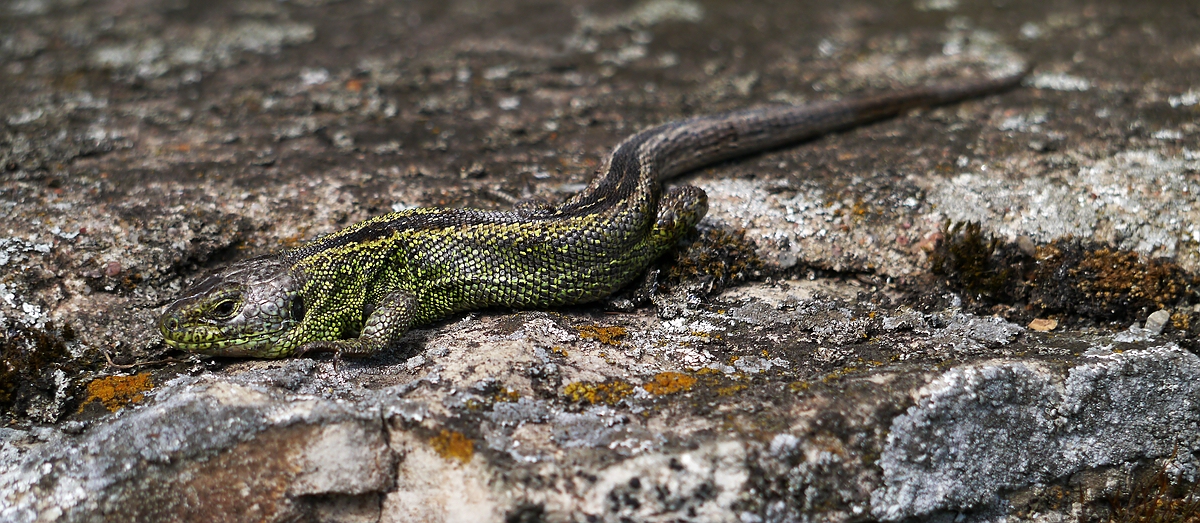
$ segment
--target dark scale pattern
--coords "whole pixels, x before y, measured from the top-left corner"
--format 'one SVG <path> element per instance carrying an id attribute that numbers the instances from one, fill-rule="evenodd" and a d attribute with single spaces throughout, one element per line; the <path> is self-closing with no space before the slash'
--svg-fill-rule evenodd
<path id="1" fill-rule="evenodd" d="M 766 107 L 672 122 L 635 134 L 616 147 L 597 178 L 583 191 L 556 208 L 538 204 L 522 205 L 512 212 L 425 208 L 388 214 L 361 222 L 292 250 L 236 263 L 202 280 L 165 311 L 158 325 L 169 346 L 214 355 L 278 358 L 295 354 L 330 351 L 347 356 L 365 356 L 393 344 L 412 326 L 430 323 L 457 311 L 497 306 L 540 308 L 588 302 L 605 297 L 633 279 L 700 220 L 707 211 L 706 195 L 696 187 L 676 187 L 663 194 L 661 181 L 708 164 L 788 144 L 893 115 L 914 107 L 944 104 L 1017 86 L 1023 74 L 1004 78 L 937 85 L 864 98 L 794 107 Z"/>

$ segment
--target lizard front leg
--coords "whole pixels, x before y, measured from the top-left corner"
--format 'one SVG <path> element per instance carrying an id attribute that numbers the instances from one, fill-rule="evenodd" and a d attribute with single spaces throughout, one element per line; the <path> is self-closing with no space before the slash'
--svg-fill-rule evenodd
<path id="1" fill-rule="evenodd" d="M 336 360 L 342 357 L 353 358 L 361 358 L 368 357 L 399 341 L 412 325 L 417 307 L 416 299 L 409 292 L 398 290 L 387 294 L 368 317 L 358 337 L 350 339 L 330 341 L 316 341 L 307 343 L 298 348 L 295 354 L 299 356 L 333 351 Z"/>

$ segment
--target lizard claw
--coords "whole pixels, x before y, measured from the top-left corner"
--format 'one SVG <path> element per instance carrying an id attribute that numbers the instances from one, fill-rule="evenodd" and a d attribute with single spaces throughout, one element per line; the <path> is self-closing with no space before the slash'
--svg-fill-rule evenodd
<path id="1" fill-rule="evenodd" d="M 318 354 L 325 353 L 333 353 L 332 362 L 336 373 L 339 369 L 342 358 L 342 349 L 341 345 L 335 342 L 321 341 L 317 342 L 311 342 L 303 345 L 296 350 L 293 355 L 296 357 L 314 357 Z"/>

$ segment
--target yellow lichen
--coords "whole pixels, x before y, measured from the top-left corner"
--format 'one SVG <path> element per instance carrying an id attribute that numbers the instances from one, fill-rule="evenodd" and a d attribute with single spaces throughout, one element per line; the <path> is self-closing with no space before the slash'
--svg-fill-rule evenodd
<path id="1" fill-rule="evenodd" d="M 80 407 L 81 409 L 93 401 L 98 401 L 102 404 L 111 412 L 115 412 L 128 404 L 141 402 L 144 398 L 144 392 L 153 388 L 149 373 L 145 372 L 132 376 L 111 376 L 94 380 L 87 385 L 88 396 Z"/>
<path id="2" fill-rule="evenodd" d="M 796 393 L 808 390 L 810 387 L 810 383 L 806 381 L 797 381 L 789 383 L 788 387 L 791 392 Z"/>
<path id="3" fill-rule="evenodd" d="M 657 395 L 665 395 L 672 394 L 683 391 L 689 391 L 697 381 L 694 377 L 684 374 L 673 372 L 663 372 L 655 375 L 652 381 L 643 385 L 643 387 L 647 392 Z"/>
<path id="4" fill-rule="evenodd" d="M 840 379 L 845 376 L 860 370 L 859 367 L 853 366 L 848 366 L 836 370 L 822 377 L 822 383 L 829 383 Z"/>
<path id="5" fill-rule="evenodd" d="M 474 450 L 474 442 L 459 432 L 442 429 L 440 434 L 430 439 L 430 444 L 437 453 L 444 459 L 456 459 L 464 464 L 470 462 L 473 456 Z"/>
<path id="6" fill-rule="evenodd" d="M 626 329 L 619 326 L 603 327 L 592 325 L 585 325 L 577 327 L 581 337 L 585 339 L 594 339 L 604 344 L 614 346 L 619 346 L 623 343 L 619 339 L 624 337 L 627 333 Z"/>
<path id="7" fill-rule="evenodd" d="M 496 402 L 517 402 L 521 396 L 518 391 L 505 387 L 497 391 L 493 399 Z"/>
<path id="8" fill-rule="evenodd" d="M 721 387 L 714 389 L 718 396 L 730 396 L 738 392 L 747 388 L 747 385 L 741 384 L 734 384 L 726 387 Z"/>
<path id="9" fill-rule="evenodd" d="M 629 384 L 620 380 L 603 383 L 596 383 L 574 382 L 567 385 L 563 390 L 563 394 L 569 401 L 577 403 L 586 402 L 590 404 L 598 404 L 613 405 L 633 392 L 633 387 Z"/>

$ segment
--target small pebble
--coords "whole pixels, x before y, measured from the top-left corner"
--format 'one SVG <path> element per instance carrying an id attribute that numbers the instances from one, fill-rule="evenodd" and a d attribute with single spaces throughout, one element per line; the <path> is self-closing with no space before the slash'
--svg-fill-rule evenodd
<path id="1" fill-rule="evenodd" d="M 59 429 L 68 434 L 81 434 L 87 427 L 89 423 L 82 421 L 69 421 L 60 425 Z"/>
<path id="2" fill-rule="evenodd" d="M 485 166 L 480 162 L 474 162 L 468 167 L 460 171 L 460 179 L 475 178 L 480 178 L 487 174 Z"/>
<path id="3" fill-rule="evenodd" d="M 122 268 L 120 262 L 114 261 L 107 263 L 105 269 L 105 275 L 109 277 L 114 277 L 120 274 Z"/>
<path id="4" fill-rule="evenodd" d="M 1058 321 L 1055 319 L 1043 319 L 1039 318 L 1031 321 L 1028 325 L 1029 329 L 1040 332 L 1047 332 L 1055 329 L 1058 325 Z"/>
<path id="5" fill-rule="evenodd" d="M 1154 334 L 1160 334 L 1163 330 L 1165 326 L 1170 319 L 1170 314 L 1165 310 L 1160 310 L 1153 313 L 1147 318 L 1144 328 Z"/>
<path id="6" fill-rule="evenodd" d="M 1034 241 L 1028 236 L 1023 235 L 1016 238 L 1016 243 L 1019 249 L 1025 254 L 1029 256 L 1035 256 L 1037 247 Z"/>

